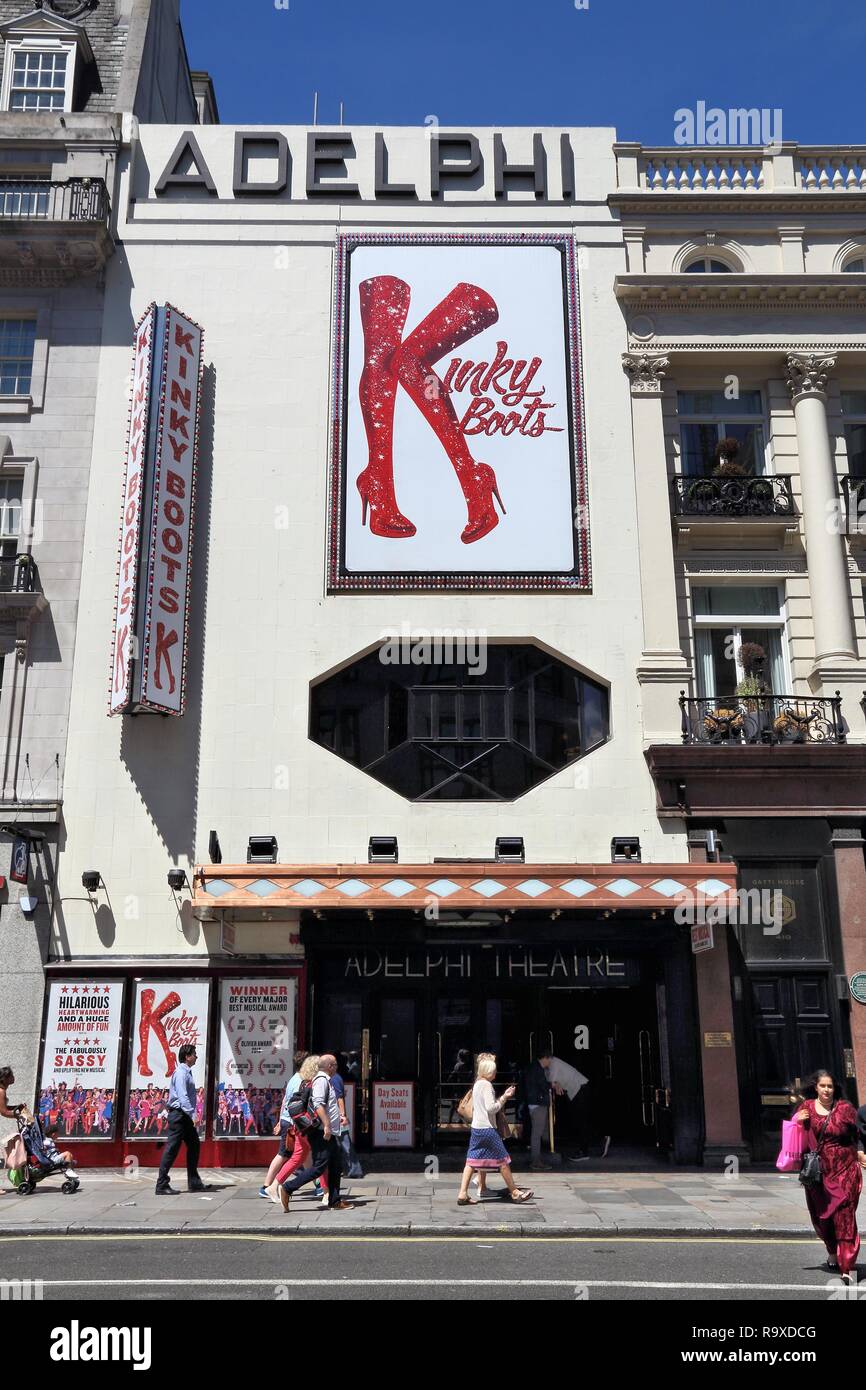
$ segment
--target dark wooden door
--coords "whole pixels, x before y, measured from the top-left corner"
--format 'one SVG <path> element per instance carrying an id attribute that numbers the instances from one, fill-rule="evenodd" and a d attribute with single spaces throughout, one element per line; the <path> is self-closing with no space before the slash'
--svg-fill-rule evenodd
<path id="1" fill-rule="evenodd" d="M 782 1120 L 790 1116 L 789 1092 L 822 1065 L 838 1071 L 839 1047 L 833 998 L 831 992 L 833 977 L 829 972 L 802 972 L 782 974 L 760 972 L 751 975 L 752 1024 L 754 1043 L 754 1082 L 756 1089 L 754 1112 L 759 1116 L 754 1146 L 756 1159 L 769 1161 L 775 1158 L 779 1149 Z"/>

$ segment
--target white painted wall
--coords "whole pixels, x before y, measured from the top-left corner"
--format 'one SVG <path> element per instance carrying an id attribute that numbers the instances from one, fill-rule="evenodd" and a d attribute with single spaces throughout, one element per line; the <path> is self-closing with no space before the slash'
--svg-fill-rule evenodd
<path id="1" fill-rule="evenodd" d="M 197 923 L 180 928 L 165 877 L 168 866 L 206 860 L 208 831 L 217 828 L 226 862 L 243 861 L 250 833 L 275 833 L 283 863 L 364 862 L 369 834 L 397 834 L 403 862 L 490 854 L 498 834 L 522 833 L 532 862 L 607 861 L 613 834 L 638 834 L 647 860 L 682 861 L 687 857 L 684 836 L 663 833 L 654 814 L 654 792 L 642 755 L 637 667 L 642 645 L 628 385 L 618 357 L 627 344 L 612 280 L 625 267 L 619 234 L 604 201 L 614 178 L 611 130 L 573 131 L 579 191 L 575 205 L 493 204 L 489 186 L 464 203 L 408 208 L 230 200 L 233 130 L 221 127 L 196 132 L 224 198 L 193 201 L 188 193 L 135 202 L 119 232 L 125 245 L 109 272 L 66 782 L 67 845 L 61 863 L 55 948 L 78 954 L 185 954 L 206 949 Z M 594 581 L 592 595 L 467 595 L 325 596 L 325 551 L 333 241 L 337 228 L 470 227 L 571 229 L 585 246 L 581 278 Z M 611 743 L 510 805 L 412 805 L 307 739 L 309 683 L 403 625 L 485 628 L 493 638 L 534 638 L 613 686 Z M 194 568 L 198 609 L 206 605 L 203 646 L 193 625 L 189 710 L 184 720 L 106 718 L 112 610 L 133 321 L 152 299 L 172 301 L 206 328 L 206 360 L 216 380 L 210 518 L 206 511 L 210 461 L 206 445 L 202 461 Z M 137 192 L 146 198 L 181 132 L 143 127 L 136 163 Z M 388 132 L 392 179 L 425 177 L 429 159 L 423 131 Z M 111 899 L 96 918 L 79 885 L 83 868 L 99 868 Z M 362 187 L 372 175 L 372 132 L 354 131 Z M 529 136 L 506 131 L 510 158 L 526 157 Z M 302 179 L 305 131 L 289 136 Z M 554 181 L 559 132 L 548 132 Z M 289 507 L 289 529 L 274 525 L 282 507 Z"/>

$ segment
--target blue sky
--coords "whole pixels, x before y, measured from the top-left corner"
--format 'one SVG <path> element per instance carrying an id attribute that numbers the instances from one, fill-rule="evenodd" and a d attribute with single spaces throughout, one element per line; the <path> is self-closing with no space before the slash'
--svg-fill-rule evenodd
<path id="1" fill-rule="evenodd" d="M 615 125 L 620 138 L 655 144 L 673 144 L 674 112 L 703 100 L 708 106 L 782 108 L 784 138 L 807 143 L 866 143 L 862 93 L 866 24 L 864 0 L 722 0 L 589 0 L 588 9 L 576 9 L 575 0 L 292 0 L 278 11 L 275 0 L 180 0 L 191 65 L 213 74 L 224 124 L 310 124 L 314 89 L 320 90 L 319 123 L 336 123 L 342 98 L 348 123 L 422 125 L 430 114 L 446 125 Z"/>

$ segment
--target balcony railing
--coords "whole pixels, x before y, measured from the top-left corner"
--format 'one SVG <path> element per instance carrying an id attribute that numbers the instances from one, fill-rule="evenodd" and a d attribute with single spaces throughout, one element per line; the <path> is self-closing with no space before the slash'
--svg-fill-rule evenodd
<path id="1" fill-rule="evenodd" d="M 790 475 L 730 477 L 720 476 L 697 477 L 677 475 L 672 478 L 672 506 L 674 516 L 719 518 L 778 517 L 792 517 L 796 515 Z"/>
<path id="2" fill-rule="evenodd" d="M 866 537 L 866 477 L 843 475 L 838 480 L 843 510 L 842 531 L 850 537 Z"/>
<path id="3" fill-rule="evenodd" d="M 641 191 L 664 194 L 707 194 L 798 192 L 851 194 L 866 191 L 866 146 L 827 147 L 789 145 L 781 149 L 749 142 L 757 131 L 754 124 L 746 123 L 743 143 L 716 147 L 701 145 L 651 148 L 622 143 L 616 146 L 619 191 Z"/>
<path id="4" fill-rule="evenodd" d="M 37 585 L 37 573 L 35 563 L 30 555 L 20 554 L 16 556 L 0 559 L 0 593 L 32 593 L 36 591 Z"/>
<path id="5" fill-rule="evenodd" d="M 76 178 L 62 182 L 1 178 L 0 183 L 0 221 L 42 221 L 59 223 L 82 222 L 106 222 L 109 214 L 109 197 L 105 182 L 99 178 Z"/>
<path id="6" fill-rule="evenodd" d="M 724 745 L 846 743 L 846 727 L 841 714 L 841 696 L 838 691 L 834 697 L 803 697 L 765 693 L 759 695 L 692 698 L 681 692 L 680 699 L 682 738 L 683 744 Z"/>

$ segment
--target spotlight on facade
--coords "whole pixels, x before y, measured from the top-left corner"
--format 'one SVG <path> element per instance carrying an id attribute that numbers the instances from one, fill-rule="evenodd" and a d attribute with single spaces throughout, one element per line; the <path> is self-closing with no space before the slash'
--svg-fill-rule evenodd
<path id="1" fill-rule="evenodd" d="M 247 864 L 253 864 L 276 863 L 278 854 L 277 839 L 273 836 L 253 836 L 249 838 L 247 856 Z"/>
<path id="2" fill-rule="evenodd" d="M 399 858 L 397 837 L 388 836 L 371 836 L 368 845 L 368 863 L 397 863 Z"/>
<path id="3" fill-rule="evenodd" d="M 84 871 L 82 875 L 82 885 L 89 894 L 96 893 L 102 882 L 100 871 Z"/>
<path id="4" fill-rule="evenodd" d="M 640 840 L 636 837 L 614 837 L 611 842 L 611 863 L 634 862 L 641 862 L 641 851 Z"/>
<path id="5" fill-rule="evenodd" d="M 525 847 L 523 837 L 497 837 L 495 844 L 495 862 L 508 863 L 525 863 Z"/>
<path id="6" fill-rule="evenodd" d="M 181 891 L 185 886 L 189 887 L 187 875 L 185 870 L 177 868 L 173 868 L 168 871 L 167 878 L 168 885 L 172 891 L 177 892 Z"/>

